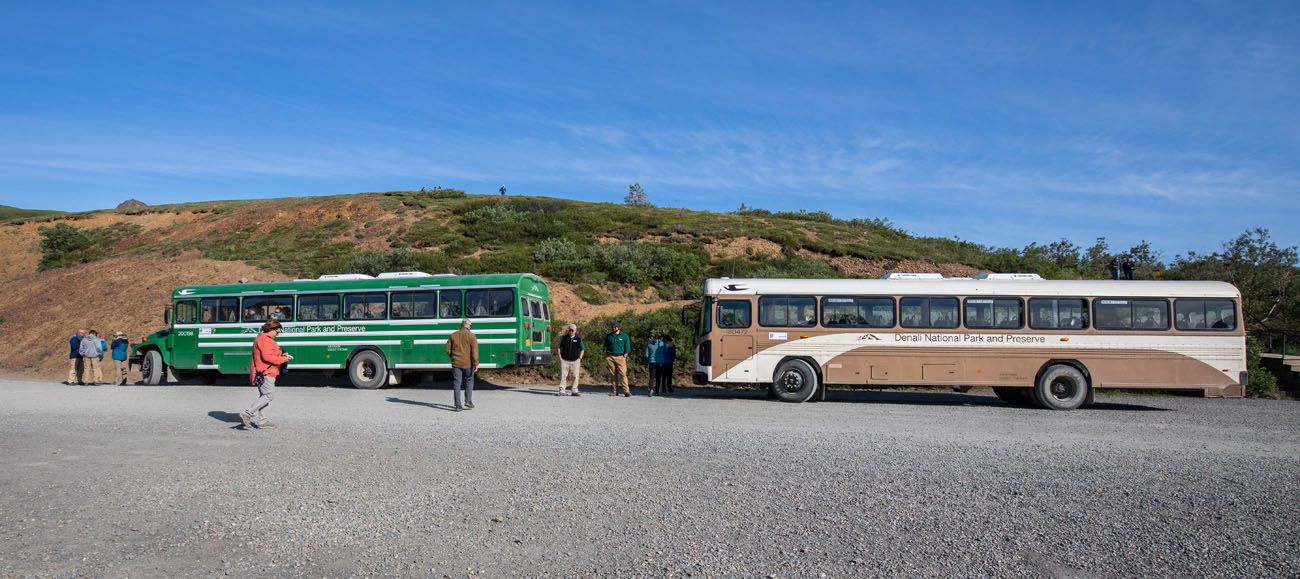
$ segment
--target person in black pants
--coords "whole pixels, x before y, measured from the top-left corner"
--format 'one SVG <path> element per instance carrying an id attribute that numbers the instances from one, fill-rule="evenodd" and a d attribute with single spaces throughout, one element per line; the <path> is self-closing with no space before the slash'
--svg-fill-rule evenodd
<path id="1" fill-rule="evenodd" d="M 1130 258 L 1126 257 L 1122 264 L 1122 268 L 1125 280 L 1134 280 L 1134 264 Z"/>
<path id="2" fill-rule="evenodd" d="M 664 337 L 664 345 L 661 346 L 663 363 L 657 370 L 656 376 L 658 380 L 658 389 L 661 394 L 673 392 L 673 371 L 675 360 L 675 343 L 671 336 Z"/>

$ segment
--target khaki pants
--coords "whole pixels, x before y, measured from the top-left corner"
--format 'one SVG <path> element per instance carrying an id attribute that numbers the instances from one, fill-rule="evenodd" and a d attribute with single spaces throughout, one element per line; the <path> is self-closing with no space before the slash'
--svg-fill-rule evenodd
<path id="1" fill-rule="evenodd" d="M 114 360 L 115 371 L 115 376 L 114 383 L 120 385 L 126 384 L 128 380 L 129 366 L 129 361 L 125 360 Z"/>
<path id="2" fill-rule="evenodd" d="M 72 384 L 75 384 L 83 381 L 84 365 L 83 358 L 70 358 L 70 367 L 67 381 Z"/>
<path id="3" fill-rule="evenodd" d="M 572 390 L 575 394 L 579 392 L 580 376 L 581 367 L 580 360 L 568 361 L 561 359 L 560 364 L 561 376 L 558 393 L 562 395 L 566 393 L 570 380 L 572 376 Z"/>
<path id="4" fill-rule="evenodd" d="M 620 385 L 624 394 L 630 394 L 626 363 L 626 355 L 618 356 L 606 356 L 606 363 L 607 369 L 611 376 L 611 385 L 613 393 L 617 395 Z"/>
<path id="5" fill-rule="evenodd" d="M 85 369 L 83 374 L 86 378 L 85 382 L 98 383 L 104 383 L 101 365 L 101 361 L 96 357 L 82 358 L 85 362 Z"/>

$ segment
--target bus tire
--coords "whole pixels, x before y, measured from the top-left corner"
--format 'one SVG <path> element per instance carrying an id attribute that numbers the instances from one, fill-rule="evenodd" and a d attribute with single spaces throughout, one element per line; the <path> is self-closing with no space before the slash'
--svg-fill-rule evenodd
<path id="1" fill-rule="evenodd" d="M 372 350 L 363 350 L 352 357 L 349 363 L 348 375 L 354 387 L 360 389 L 378 389 L 385 385 L 388 377 L 388 369 L 385 359 L 378 353 Z"/>
<path id="2" fill-rule="evenodd" d="M 1031 389 L 1027 388 L 1011 387 L 994 387 L 993 390 L 996 396 L 1005 403 L 1012 405 L 1021 406 L 1028 405 L 1035 402 Z"/>
<path id="3" fill-rule="evenodd" d="M 1089 387 L 1088 381 L 1082 372 L 1072 366 L 1064 364 L 1057 364 L 1047 368 L 1040 376 L 1033 391 L 1034 397 L 1040 406 L 1053 410 L 1071 410 L 1079 408 L 1088 397 Z"/>
<path id="4" fill-rule="evenodd" d="M 791 359 L 780 364 L 775 373 L 771 390 L 772 394 L 779 400 L 787 402 L 805 402 L 813 397 L 818 387 L 818 377 L 816 372 L 808 362 L 800 359 Z"/>
<path id="5" fill-rule="evenodd" d="M 141 366 L 142 382 L 146 385 L 156 386 L 163 383 L 166 369 L 161 354 L 158 350 L 150 349 L 143 353 L 141 361 Z"/>

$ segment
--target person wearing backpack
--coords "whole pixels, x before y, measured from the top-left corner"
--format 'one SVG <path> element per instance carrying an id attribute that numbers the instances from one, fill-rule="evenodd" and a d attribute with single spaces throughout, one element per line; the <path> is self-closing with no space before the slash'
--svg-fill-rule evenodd
<path id="1" fill-rule="evenodd" d="M 114 383 L 117 385 L 124 385 L 128 382 L 129 364 L 128 360 L 129 342 L 124 332 L 119 331 L 114 334 L 114 339 L 111 345 L 112 358 L 115 368 L 115 378 Z"/>
<path id="2" fill-rule="evenodd" d="M 103 343 L 96 330 L 91 329 L 80 341 L 79 352 L 84 362 L 84 376 L 90 385 L 98 385 L 104 383 L 100 360 L 103 354 Z"/>
<path id="3" fill-rule="evenodd" d="M 278 321 L 270 320 L 263 324 L 260 332 L 254 340 L 250 372 L 250 383 L 258 388 L 259 396 L 251 407 L 240 413 L 243 429 L 275 427 L 275 425 L 264 418 L 262 412 L 273 400 L 276 379 L 280 375 L 282 366 L 294 357 L 284 353 L 276 341 L 282 327 Z"/>

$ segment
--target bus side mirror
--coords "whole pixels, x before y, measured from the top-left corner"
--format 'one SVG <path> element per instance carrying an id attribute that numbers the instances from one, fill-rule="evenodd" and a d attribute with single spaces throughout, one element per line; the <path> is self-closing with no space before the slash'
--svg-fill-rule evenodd
<path id="1" fill-rule="evenodd" d="M 164 325 L 170 325 L 171 321 L 171 307 L 166 307 L 164 313 Z"/>
<path id="2" fill-rule="evenodd" d="M 695 323 L 691 321 L 692 316 L 697 319 L 700 313 L 700 310 L 698 306 L 691 305 L 689 306 L 684 306 L 680 312 L 680 320 L 681 324 L 687 327 L 694 327 Z"/>

